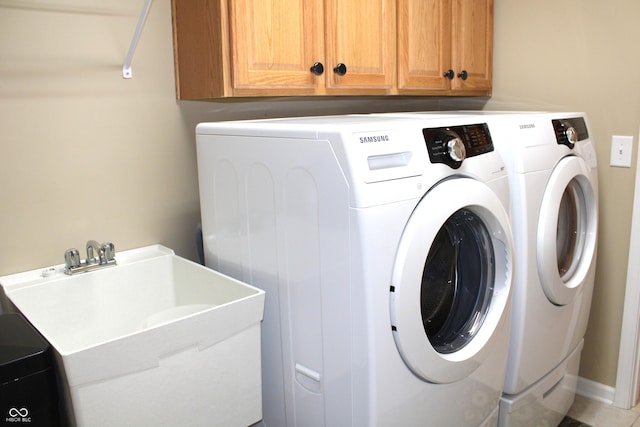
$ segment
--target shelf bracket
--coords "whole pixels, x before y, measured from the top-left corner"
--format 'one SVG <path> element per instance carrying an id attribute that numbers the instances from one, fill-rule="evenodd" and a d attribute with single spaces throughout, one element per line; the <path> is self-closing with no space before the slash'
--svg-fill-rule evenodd
<path id="1" fill-rule="evenodd" d="M 139 39 L 151 5 L 152 0 L 145 0 L 145 2 L 137 23 L 136 29 L 123 65 L 122 72 L 123 78 L 128 79 L 132 78 L 132 70 L 131 66 L 136 47 Z"/>

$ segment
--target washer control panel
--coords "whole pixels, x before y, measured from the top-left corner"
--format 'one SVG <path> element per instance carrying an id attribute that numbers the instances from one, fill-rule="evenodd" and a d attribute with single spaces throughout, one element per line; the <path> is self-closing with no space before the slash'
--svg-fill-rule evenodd
<path id="1" fill-rule="evenodd" d="M 584 118 L 580 117 L 575 118 L 563 119 L 556 119 L 552 120 L 556 138 L 558 144 L 566 145 L 570 148 L 573 148 L 577 142 L 588 138 L 588 132 Z"/>
<path id="2" fill-rule="evenodd" d="M 422 129 L 427 149 L 431 163 L 443 163 L 455 169 L 460 167 L 465 158 L 476 156 L 493 151 L 494 147 L 487 123 L 473 124 L 447 127 L 429 128 Z"/>

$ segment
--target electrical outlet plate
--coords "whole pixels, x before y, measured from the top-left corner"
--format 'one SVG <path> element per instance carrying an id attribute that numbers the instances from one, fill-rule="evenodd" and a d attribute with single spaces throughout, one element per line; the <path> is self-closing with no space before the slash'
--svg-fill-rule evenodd
<path id="1" fill-rule="evenodd" d="M 631 167 L 631 160 L 633 140 L 633 136 L 612 136 L 611 144 L 611 148 L 610 165 L 617 167 Z"/>

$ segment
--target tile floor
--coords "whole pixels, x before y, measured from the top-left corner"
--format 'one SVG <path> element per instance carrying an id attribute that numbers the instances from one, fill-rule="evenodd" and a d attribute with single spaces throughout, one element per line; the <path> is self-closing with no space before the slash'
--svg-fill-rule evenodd
<path id="1" fill-rule="evenodd" d="M 580 421 L 594 427 L 640 427 L 640 404 L 630 410 L 626 410 L 614 407 L 610 405 L 591 400 L 577 394 L 574 403 L 570 409 L 568 415 L 576 420 Z"/>

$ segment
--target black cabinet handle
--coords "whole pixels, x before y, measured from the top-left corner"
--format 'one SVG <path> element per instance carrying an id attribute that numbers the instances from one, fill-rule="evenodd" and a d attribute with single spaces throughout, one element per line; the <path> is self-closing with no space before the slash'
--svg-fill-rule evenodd
<path id="1" fill-rule="evenodd" d="M 451 69 L 450 69 L 444 73 L 443 76 L 448 79 L 451 80 L 454 78 L 455 74 L 453 70 Z"/>
<path id="2" fill-rule="evenodd" d="M 340 76 L 344 76 L 347 72 L 347 68 L 345 64 L 341 63 L 339 63 L 333 70 L 336 74 Z"/>
<path id="3" fill-rule="evenodd" d="M 322 63 L 321 62 L 317 62 L 316 61 L 310 69 L 310 70 L 314 75 L 318 76 L 322 75 L 324 71 L 324 67 Z"/>
<path id="4" fill-rule="evenodd" d="M 463 79 L 461 80 L 466 80 L 468 78 L 468 74 L 466 70 L 464 70 L 458 74 L 457 77 Z"/>

